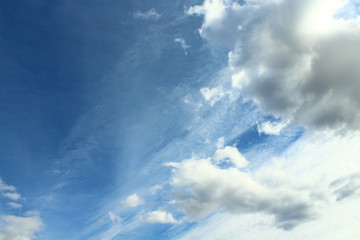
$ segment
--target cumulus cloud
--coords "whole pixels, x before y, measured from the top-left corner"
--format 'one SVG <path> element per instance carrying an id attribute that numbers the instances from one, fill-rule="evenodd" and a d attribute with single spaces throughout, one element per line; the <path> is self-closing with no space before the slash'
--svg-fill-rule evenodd
<path id="1" fill-rule="evenodd" d="M 257 129 L 259 134 L 263 134 L 262 133 L 269 135 L 279 135 L 282 130 L 287 124 L 288 123 L 280 122 L 274 122 L 268 121 L 257 125 Z"/>
<path id="2" fill-rule="evenodd" d="M 360 96 L 357 91 L 360 87 L 360 69 L 358 65 L 360 58 L 360 16 L 348 18 L 343 9 L 349 12 L 349 4 L 345 7 L 346 1 L 336 0 L 331 1 L 319 0 L 247 1 L 241 5 L 236 1 L 226 0 L 205 0 L 202 5 L 193 6 L 188 10 L 188 14 L 204 15 L 204 20 L 199 33 L 213 46 L 226 46 L 229 50 L 229 66 L 233 72 L 233 89 L 239 91 L 247 98 L 256 102 L 264 111 L 305 126 L 311 129 L 320 130 L 347 131 L 360 128 Z M 342 19 L 337 13 L 342 10 Z M 217 93 L 213 96 L 222 96 Z"/>
<path id="3" fill-rule="evenodd" d="M 133 14 L 134 17 L 139 19 L 148 20 L 152 19 L 153 20 L 157 20 L 161 17 L 161 13 L 160 15 L 155 9 L 151 9 L 146 12 L 144 12 L 138 11 Z"/>
<path id="4" fill-rule="evenodd" d="M 201 218 L 215 212 L 246 213 L 251 213 L 264 212 L 275 216 L 276 220 L 278 226 L 284 229 L 290 229 L 303 222 L 310 219 L 314 216 L 311 204 L 312 200 L 308 191 L 295 191 L 290 188 L 280 189 L 267 187 L 262 185 L 258 182 L 249 174 L 242 172 L 237 168 L 230 167 L 226 169 L 222 169 L 211 163 L 211 159 L 201 159 L 191 158 L 178 163 L 170 162 L 165 165 L 173 168 L 173 173 L 171 183 L 175 189 L 173 193 L 175 199 L 173 203 L 185 212 L 189 216 L 193 218 Z"/>
<path id="5" fill-rule="evenodd" d="M 211 159 L 199 159 L 195 158 L 176 163 L 167 164 L 174 167 L 173 175 L 171 180 L 174 190 L 175 204 L 186 213 L 190 213 L 195 216 L 212 214 L 177 239 L 240 239 L 252 239 L 281 240 L 297 238 L 314 240 L 323 239 L 359 239 L 360 233 L 358 226 L 360 219 L 359 197 L 360 171 L 360 133 L 351 135 L 339 136 L 324 140 L 323 135 L 315 136 L 304 136 L 287 149 L 284 153 L 270 161 L 264 160 L 262 166 L 246 173 L 234 168 L 232 177 L 229 169 L 220 169 L 211 164 Z M 237 172 L 247 176 L 250 180 L 241 179 Z M 251 182 L 258 187 L 245 188 Z M 287 229 L 297 226 L 290 231 L 282 231 L 280 227 Z M 298 204 L 296 210 L 292 212 L 291 207 Z M 304 224 L 299 224 L 304 221 L 312 219 Z M 249 193 L 257 191 L 257 195 Z M 293 197 L 285 198 L 286 194 Z"/>
<path id="6" fill-rule="evenodd" d="M 222 149 L 218 149 L 215 153 L 213 157 L 213 160 L 218 163 L 228 159 L 238 168 L 243 168 L 247 166 L 248 164 L 248 162 L 244 156 L 240 153 L 236 147 L 226 146 L 226 147 Z"/>
<path id="7" fill-rule="evenodd" d="M 43 224 L 39 216 L 33 215 L 25 217 L 21 217 L 10 215 L 1 216 L 0 225 L 0 240 L 30 240 L 35 238 L 35 234 L 43 230 Z"/>
<path id="8" fill-rule="evenodd" d="M 183 49 L 185 53 L 186 56 L 187 54 L 187 49 L 191 47 L 190 46 L 189 44 L 188 46 L 185 40 L 186 39 L 180 38 L 175 38 L 174 41 L 175 42 L 180 44 Z"/>
<path id="9" fill-rule="evenodd" d="M 147 213 L 143 218 L 144 221 L 150 223 L 154 223 L 171 224 L 175 224 L 179 222 L 174 218 L 172 214 L 165 211 L 157 210 L 159 211 L 155 211 Z"/>
<path id="10" fill-rule="evenodd" d="M 145 203 L 141 198 L 140 199 L 136 193 L 134 194 L 133 194 L 129 196 L 123 201 L 121 203 L 122 206 L 127 207 L 135 207 L 141 205 Z"/>

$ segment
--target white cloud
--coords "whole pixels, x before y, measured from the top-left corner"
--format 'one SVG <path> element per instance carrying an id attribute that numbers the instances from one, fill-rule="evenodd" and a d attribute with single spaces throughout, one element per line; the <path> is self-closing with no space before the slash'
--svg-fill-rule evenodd
<path id="1" fill-rule="evenodd" d="M 121 205 L 125 207 L 135 207 L 141 205 L 145 203 L 141 198 L 140 199 L 136 193 L 134 194 L 133 194 L 127 197 L 126 200 L 121 202 Z"/>
<path id="2" fill-rule="evenodd" d="M 220 137 L 217 142 L 217 147 L 218 149 L 223 148 L 224 148 L 225 140 L 225 138 L 224 137 Z"/>
<path id="3" fill-rule="evenodd" d="M 174 168 L 171 183 L 175 189 L 173 193 L 175 199 L 173 203 L 185 212 L 189 216 L 193 218 L 201 218 L 216 212 L 245 213 L 250 213 L 265 212 L 275 216 L 277 226 L 286 229 L 290 229 L 299 224 L 312 218 L 313 214 L 311 192 L 309 191 L 295 191 L 291 189 L 274 189 L 263 186 L 255 180 L 248 174 L 240 171 L 236 168 L 221 169 L 212 164 L 210 159 L 199 159 L 193 158 L 177 163 L 167 163 L 166 165 Z"/>
<path id="4" fill-rule="evenodd" d="M 247 166 L 248 164 L 248 162 L 244 156 L 240 153 L 236 147 L 226 146 L 226 147 L 222 149 L 218 149 L 215 153 L 213 157 L 214 161 L 218 163 L 227 159 L 230 159 L 232 163 L 234 163 L 237 168 L 243 168 Z"/>
<path id="5" fill-rule="evenodd" d="M 22 197 L 21 196 L 20 194 L 16 192 L 16 188 L 14 186 L 8 185 L 0 178 L 0 192 L 2 196 L 9 199 L 13 201 L 17 201 L 18 200 Z M 14 202 L 11 202 L 7 203 L 7 205 L 15 209 L 23 207 L 21 206 L 23 205 Z"/>
<path id="6" fill-rule="evenodd" d="M 241 89 L 243 85 L 244 86 L 248 85 L 250 80 L 249 79 L 247 75 L 245 70 L 241 70 L 243 71 L 239 71 L 239 72 L 232 75 L 232 87 L 235 88 Z"/>
<path id="7" fill-rule="evenodd" d="M 242 208 L 242 214 L 236 214 L 241 200 L 231 206 L 219 197 L 219 192 L 229 189 L 226 196 L 228 201 L 232 200 L 236 192 L 241 191 L 241 187 L 230 187 L 236 184 L 241 185 L 247 182 L 238 178 L 229 176 L 229 183 L 225 184 L 225 176 L 229 174 L 228 169 L 216 169 L 208 163 L 202 163 L 213 170 L 212 171 L 200 166 L 199 160 L 194 159 L 187 163 L 185 161 L 175 164 L 169 164 L 176 167 L 172 180 L 176 188 L 175 199 L 182 204 L 192 205 L 199 208 L 212 207 L 216 203 L 220 204 L 211 213 L 216 213 L 177 238 L 182 240 L 191 239 L 222 239 L 227 240 L 238 239 L 245 240 L 249 239 L 282 240 L 292 239 L 327 240 L 339 240 L 344 239 L 355 240 L 360 237 L 360 230 L 357 226 L 360 220 L 360 209 L 358 204 L 360 195 L 359 187 L 360 183 L 360 148 L 357 147 L 360 140 L 359 132 L 352 136 L 338 137 L 330 139 L 323 136 L 304 137 L 287 150 L 283 155 L 270 162 L 265 161 L 262 167 L 254 171 L 252 180 L 265 189 L 269 190 L 271 195 L 278 198 L 281 207 L 286 208 L 286 204 L 293 204 L 292 200 L 282 202 L 280 193 L 291 193 L 298 200 L 303 199 L 308 211 L 310 218 L 301 220 L 310 220 L 288 231 L 283 231 L 276 226 L 281 226 L 277 214 L 288 214 L 289 220 L 297 213 L 288 210 L 272 215 L 260 208 L 255 211 L 251 211 L 247 208 Z M 251 196 L 243 190 L 243 194 L 239 194 L 239 199 L 246 199 L 255 206 L 265 194 L 253 201 Z M 225 171 L 223 175 L 216 177 L 213 171 Z M 300 221 L 292 224 L 302 223 Z M 189 166 L 190 162 L 194 166 Z M 275 212 L 281 209 L 277 208 Z"/>
<path id="8" fill-rule="evenodd" d="M 200 91 L 206 101 L 209 102 L 211 106 L 214 106 L 215 103 L 219 101 L 225 96 L 226 92 L 220 85 L 219 87 L 211 88 L 206 88 L 208 87 L 202 88 L 201 87 Z"/>
<path id="9" fill-rule="evenodd" d="M 288 123 L 280 122 L 274 122 L 268 121 L 257 125 L 257 129 L 259 134 L 263 134 L 262 133 L 269 135 L 279 135 L 282 130 L 287 124 Z"/>
<path id="10" fill-rule="evenodd" d="M 35 215 L 26 217 L 21 217 L 10 215 L 1 216 L 0 227 L 0 240 L 30 240 L 35 238 L 35 234 L 43 230 L 43 224 L 39 216 Z"/>
<path id="11" fill-rule="evenodd" d="M 159 14 L 155 9 L 151 9 L 146 12 L 144 12 L 138 11 L 133 14 L 134 17 L 139 19 L 150 20 L 150 19 L 154 20 L 158 20 L 161 16 L 161 14 Z"/>
<path id="12" fill-rule="evenodd" d="M 160 211 L 155 211 L 147 213 L 143 218 L 144 221 L 150 223 L 154 223 L 171 224 L 177 224 L 178 222 L 173 216 L 172 214 L 165 211 L 164 211 L 158 210 Z"/>
<path id="13" fill-rule="evenodd" d="M 360 219 L 360 209 L 356 200 L 352 200 L 334 207 L 320 209 L 317 219 L 297 227 L 291 231 L 285 231 L 273 227 L 274 221 L 272 217 L 262 214 L 244 214 L 240 215 L 228 214 L 217 214 L 202 222 L 202 224 L 197 225 L 177 238 L 177 240 L 190 240 L 194 239 L 203 240 L 214 240 L 218 239 L 229 240 L 251 240 L 255 239 L 270 240 L 284 240 L 295 239 L 318 240 L 357 240 L 360 236 L 360 230 L 358 226 Z"/>
<path id="14" fill-rule="evenodd" d="M 183 49 L 185 53 L 186 56 L 187 54 L 187 49 L 190 48 L 190 45 L 187 45 L 185 39 L 181 38 L 175 38 L 174 41 L 175 42 L 179 43 Z"/>
<path id="15" fill-rule="evenodd" d="M 162 186 L 157 184 L 157 185 L 152 186 L 150 189 L 151 196 L 152 195 L 154 195 L 163 188 Z"/>
<path id="16" fill-rule="evenodd" d="M 188 14 L 199 14 L 205 17 L 199 33 L 213 46 L 224 46 L 229 48 L 229 66 L 233 72 L 233 86 L 235 91 L 239 89 L 246 98 L 254 100 L 264 111 L 316 130 L 347 131 L 360 128 L 360 98 L 358 92 L 360 88 L 360 69 L 357 65 L 360 60 L 360 17 L 345 19 L 333 17 L 344 5 L 346 1 L 336 0 L 331 1 L 319 0 L 247 1 L 243 6 L 229 0 L 205 0 L 203 4 L 192 7 L 188 10 Z"/>
<path id="17" fill-rule="evenodd" d="M 7 192 L 2 194 L 3 196 L 12 200 L 15 201 L 19 200 L 21 197 L 22 196 L 18 193 L 12 192 Z"/>
<path id="18" fill-rule="evenodd" d="M 22 207 L 22 205 L 18 203 L 12 202 L 8 202 L 7 205 L 12 208 L 15 209 L 23 208 Z"/>
<path id="19" fill-rule="evenodd" d="M 14 186 L 8 185 L 4 182 L 3 181 L 0 176 L 0 192 L 3 191 L 12 191 L 12 192 L 16 191 L 16 188 Z"/>
<path id="20" fill-rule="evenodd" d="M 121 222 L 122 220 L 119 216 L 115 215 L 113 212 L 108 212 L 108 216 L 113 223 Z"/>

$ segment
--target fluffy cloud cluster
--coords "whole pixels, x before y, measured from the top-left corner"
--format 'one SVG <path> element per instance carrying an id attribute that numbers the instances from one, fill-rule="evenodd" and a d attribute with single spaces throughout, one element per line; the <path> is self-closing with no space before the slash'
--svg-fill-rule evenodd
<path id="1" fill-rule="evenodd" d="M 4 215 L 0 215 L 0 240 L 30 240 L 35 238 L 35 234 L 43 230 L 43 224 L 41 218 L 37 212 L 26 212 L 24 216 Z M 0 192 L 2 196 L 10 200 L 12 202 L 7 202 L 7 206 L 13 209 L 18 209 L 23 208 L 21 204 L 13 201 L 21 200 L 21 195 L 17 192 L 15 187 L 7 184 L 0 178 Z"/>
<path id="2" fill-rule="evenodd" d="M 29 213 L 29 216 L 21 217 L 10 215 L 6 215 L 1 217 L 0 224 L 0 240 L 30 240 L 35 238 L 35 234 L 43 229 L 43 224 L 39 216 L 33 213 Z"/>
<path id="3" fill-rule="evenodd" d="M 263 186 L 256 181 L 249 175 L 235 168 L 221 169 L 211 163 L 210 159 L 196 159 L 192 158 L 179 163 L 168 164 L 175 168 L 174 174 L 172 180 L 172 185 L 179 189 L 173 193 L 176 199 L 174 203 L 186 212 L 185 213 L 191 217 L 196 218 L 204 217 L 212 213 L 221 211 L 233 213 L 245 213 L 266 212 L 275 216 L 279 227 L 286 229 L 290 229 L 300 223 L 310 219 L 313 215 L 311 207 L 311 199 L 309 195 L 293 191 L 289 189 L 273 189 Z"/>
<path id="4" fill-rule="evenodd" d="M 205 159 L 191 158 L 178 163 L 168 163 L 167 165 L 173 167 L 171 182 L 174 188 L 175 204 L 188 215 L 195 218 L 211 215 L 178 239 L 265 239 L 269 240 L 282 239 L 358 239 L 360 235 L 358 226 L 360 209 L 358 205 L 360 194 L 360 148 L 357 147 L 360 140 L 359 133 L 352 136 L 340 137 L 325 140 L 321 137 L 315 137 L 305 138 L 297 142 L 279 157 L 263 164 L 260 168 L 254 169 L 224 168 L 217 166 L 211 158 Z M 290 229 L 297 226 L 290 231 L 281 231 L 281 229 Z M 300 224 L 309 220 L 306 224 Z"/>
<path id="5" fill-rule="evenodd" d="M 204 19 L 200 32 L 201 36 L 206 39 L 212 44 L 224 46 L 229 48 L 229 65 L 233 72 L 233 88 L 241 91 L 244 96 L 255 101 L 265 111 L 314 129 L 329 129 L 337 131 L 346 131 L 360 128 L 360 96 L 357 91 L 360 87 L 360 70 L 358 66 L 360 61 L 360 19 L 358 12 L 352 8 L 349 1 L 335 0 L 297 0 L 293 1 L 285 0 L 260 1 L 250 0 L 241 5 L 237 1 L 225 0 L 205 0 L 202 5 L 193 6 L 188 10 L 188 14 L 204 15 Z M 220 94 L 210 94 L 216 96 Z"/>
<path id="6" fill-rule="evenodd" d="M 276 220 L 278 226 L 284 229 L 290 229 L 299 224 L 312 218 L 314 214 L 312 207 L 312 202 L 318 200 L 317 196 L 311 188 L 304 191 L 296 191 L 293 186 L 278 188 L 280 184 L 268 185 L 260 182 L 268 177 L 274 182 L 278 182 L 284 180 L 284 175 L 263 172 L 258 179 L 254 178 L 251 174 L 241 171 L 248 163 L 246 159 L 240 154 L 236 148 L 228 146 L 217 150 L 213 158 L 203 159 L 191 158 L 178 163 L 171 162 L 165 165 L 173 168 L 173 174 L 171 183 L 175 189 L 173 193 L 176 200 L 172 202 L 179 207 L 189 216 L 193 218 L 201 218 L 215 212 L 246 213 L 252 213 L 263 212 L 275 216 Z M 227 159 L 233 163 L 233 167 L 225 168 L 220 168 L 217 164 L 221 160 Z M 286 177 L 284 182 L 289 181 L 290 177 Z"/>
<path id="7" fill-rule="evenodd" d="M 318 211 L 326 212 L 328 208 L 336 208 L 344 203 L 344 199 L 356 200 L 360 195 L 359 187 L 360 183 L 360 150 L 356 147 L 360 139 L 360 134 L 352 137 L 340 137 L 325 141 L 321 138 L 308 139 L 296 144 L 291 148 L 280 158 L 275 158 L 257 170 L 244 169 L 248 162 L 236 148 L 227 146 L 217 150 L 212 158 L 199 158 L 195 157 L 179 162 L 170 162 L 165 165 L 172 168 L 171 184 L 173 188 L 173 203 L 189 217 L 196 219 L 220 212 L 234 214 L 238 213 L 245 214 L 260 214 L 273 217 L 277 227 L 288 230 L 304 222 L 320 218 Z M 232 165 L 224 166 L 219 164 L 227 159 Z"/>

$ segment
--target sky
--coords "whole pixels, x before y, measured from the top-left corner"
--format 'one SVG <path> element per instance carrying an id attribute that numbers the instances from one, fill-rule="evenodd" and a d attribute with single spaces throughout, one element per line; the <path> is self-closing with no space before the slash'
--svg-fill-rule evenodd
<path id="1" fill-rule="evenodd" d="M 89 0 L 69 1 L 22 0 L 14 1 L 0 1 L 0 240 L 64 240 L 170 239 L 177 240 L 204 239 L 245 240 L 252 239 L 277 240 L 300 239 L 315 240 L 360 239 L 360 67 L 360 2 L 356 0 L 181 0 L 167 1 L 121 0 Z"/>

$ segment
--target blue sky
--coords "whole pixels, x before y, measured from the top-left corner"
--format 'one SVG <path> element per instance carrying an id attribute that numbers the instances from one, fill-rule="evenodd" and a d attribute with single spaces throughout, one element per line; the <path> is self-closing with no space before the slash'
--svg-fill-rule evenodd
<path id="1" fill-rule="evenodd" d="M 259 1 L 212 0 L 186 1 L 46 1 L 0 1 L 0 240 L 31 239 L 229 239 L 358 239 L 360 235 L 357 225 L 360 219 L 359 197 L 360 175 L 359 125 L 360 115 L 360 71 L 357 65 L 360 60 L 360 31 L 359 2 L 338 0 L 294 1 L 283 0 Z"/>

